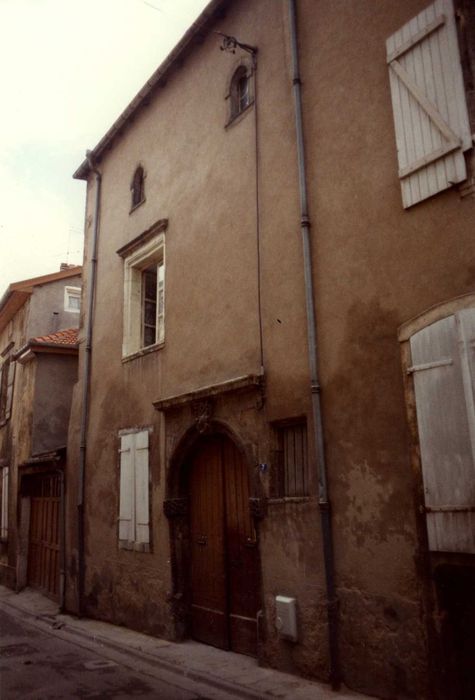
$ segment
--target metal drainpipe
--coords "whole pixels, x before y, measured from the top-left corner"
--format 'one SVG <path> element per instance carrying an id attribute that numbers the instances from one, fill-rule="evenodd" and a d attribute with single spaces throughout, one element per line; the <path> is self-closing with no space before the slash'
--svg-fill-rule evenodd
<path id="1" fill-rule="evenodd" d="M 90 170 L 96 174 L 96 191 L 93 227 L 92 251 L 88 289 L 86 329 L 86 339 L 84 363 L 80 432 L 77 512 L 78 516 L 78 576 L 77 583 L 78 613 L 80 617 L 83 613 L 83 601 L 85 576 L 84 533 L 85 472 L 86 464 L 87 430 L 90 394 L 90 375 L 92 344 L 93 314 L 96 280 L 97 257 L 100 207 L 102 177 L 92 161 L 91 153 L 87 150 L 86 155 Z"/>
<path id="2" fill-rule="evenodd" d="M 337 619 L 337 602 L 334 573 L 334 557 L 332 535 L 330 505 L 328 491 L 324 442 L 323 438 L 322 413 L 318 372 L 318 350 L 316 334 L 316 322 L 310 241 L 309 233 L 310 225 L 308 210 L 308 204 L 302 112 L 301 83 L 299 65 L 295 0 L 289 0 L 289 8 L 293 78 L 293 86 L 299 179 L 300 208 L 304 266 L 307 324 L 309 365 L 311 382 L 312 412 L 312 426 L 316 449 L 318 476 L 318 489 L 325 568 L 330 666 L 330 680 L 333 689 L 338 689 L 340 682 L 340 671 L 338 650 Z"/>

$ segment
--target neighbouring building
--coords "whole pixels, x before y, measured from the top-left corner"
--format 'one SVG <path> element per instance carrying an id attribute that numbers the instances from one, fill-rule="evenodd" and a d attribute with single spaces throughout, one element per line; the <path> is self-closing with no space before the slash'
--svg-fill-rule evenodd
<path id="1" fill-rule="evenodd" d="M 77 381 L 78 339 L 82 267 L 63 264 L 59 272 L 10 284 L 0 301 L 0 450 L 1 498 L 0 582 L 18 590 L 29 584 L 61 602 L 64 579 L 60 572 L 64 567 L 64 472 L 68 425 L 73 385 Z"/>
<path id="2" fill-rule="evenodd" d="M 475 169 L 472 135 L 475 129 L 475 5 L 467 0 L 377 2 L 370 0 L 213 0 L 74 174 L 87 182 L 84 287 L 88 302 L 80 332 L 79 381 L 74 393 L 68 444 L 67 608 L 170 639 L 193 639 L 258 657 L 260 663 L 388 698 L 474 697 L 475 467 L 474 355 L 475 339 Z"/>

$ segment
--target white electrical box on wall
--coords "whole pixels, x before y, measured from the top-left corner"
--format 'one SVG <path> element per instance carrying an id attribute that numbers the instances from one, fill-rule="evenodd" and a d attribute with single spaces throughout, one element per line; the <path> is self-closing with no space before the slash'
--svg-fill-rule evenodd
<path id="1" fill-rule="evenodd" d="M 296 600 L 295 598 L 278 595 L 276 598 L 276 627 L 281 637 L 295 642 L 298 638 L 297 631 L 297 623 Z"/>

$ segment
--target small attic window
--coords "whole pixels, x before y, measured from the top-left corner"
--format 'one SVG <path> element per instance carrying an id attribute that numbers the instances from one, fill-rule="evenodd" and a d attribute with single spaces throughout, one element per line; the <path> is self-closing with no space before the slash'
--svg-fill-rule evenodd
<path id="1" fill-rule="evenodd" d="M 251 71 L 249 67 L 245 65 L 240 65 L 233 74 L 231 79 L 229 92 L 230 108 L 229 121 L 228 123 L 232 121 L 247 109 L 253 103 Z"/>
<path id="2" fill-rule="evenodd" d="M 135 208 L 145 201 L 145 194 L 144 185 L 145 175 L 144 170 L 142 166 L 138 166 L 135 171 L 132 181 L 131 186 L 132 196 L 131 209 Z"/>

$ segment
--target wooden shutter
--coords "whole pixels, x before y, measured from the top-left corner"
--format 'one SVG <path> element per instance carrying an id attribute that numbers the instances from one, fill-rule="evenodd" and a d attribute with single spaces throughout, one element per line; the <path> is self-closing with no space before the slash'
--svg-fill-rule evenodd
<path id="1" fill-rule="evenodd" d="M 133 465 L 134 438 L 134 434 L 126 434 L 121 437 L 120 456 L 120 495 L 119 518 L 119 540 L 128 543 L 133 542 L 134 538 L 134 509 L 135 499 L 134 490 L 135 486 L 134 479 L 134 463 Z"/>
<path id="2" fill-rule="evenodd" d="M 472 144 L 458 45 L 452 0 L 437 0 L 389 38 L 386 42 L 401 187 L 404 208 L 409 207 L 467 178 L 463 151 L 471 148 Z"/>
<path id="3" fill-rule="evenodd" d="M 149 436 L 147 431 L 143 431 L 135 434 L 135 543 L 149 544 L 149 442 L 148 444 Z"/>
<path id="4" fill-rule="evenodd" d="M 475 308 L 441 320 L 416 333 L 410 340 L 413 367 L 415 391 L 423 476 L 429 547 L 433 551 L 460 552 L 475 553 L 475 443 L 474 380 Z"/>
<path id="5" fill-rule="evenodd" d="M 7 390 L 6 394 L 5 413 L 5 419 L 8 420 L 11 416 L 13 396 L 14 381 L 16 364 L 14 361 L 10 360 L 8 367 Z"/>

